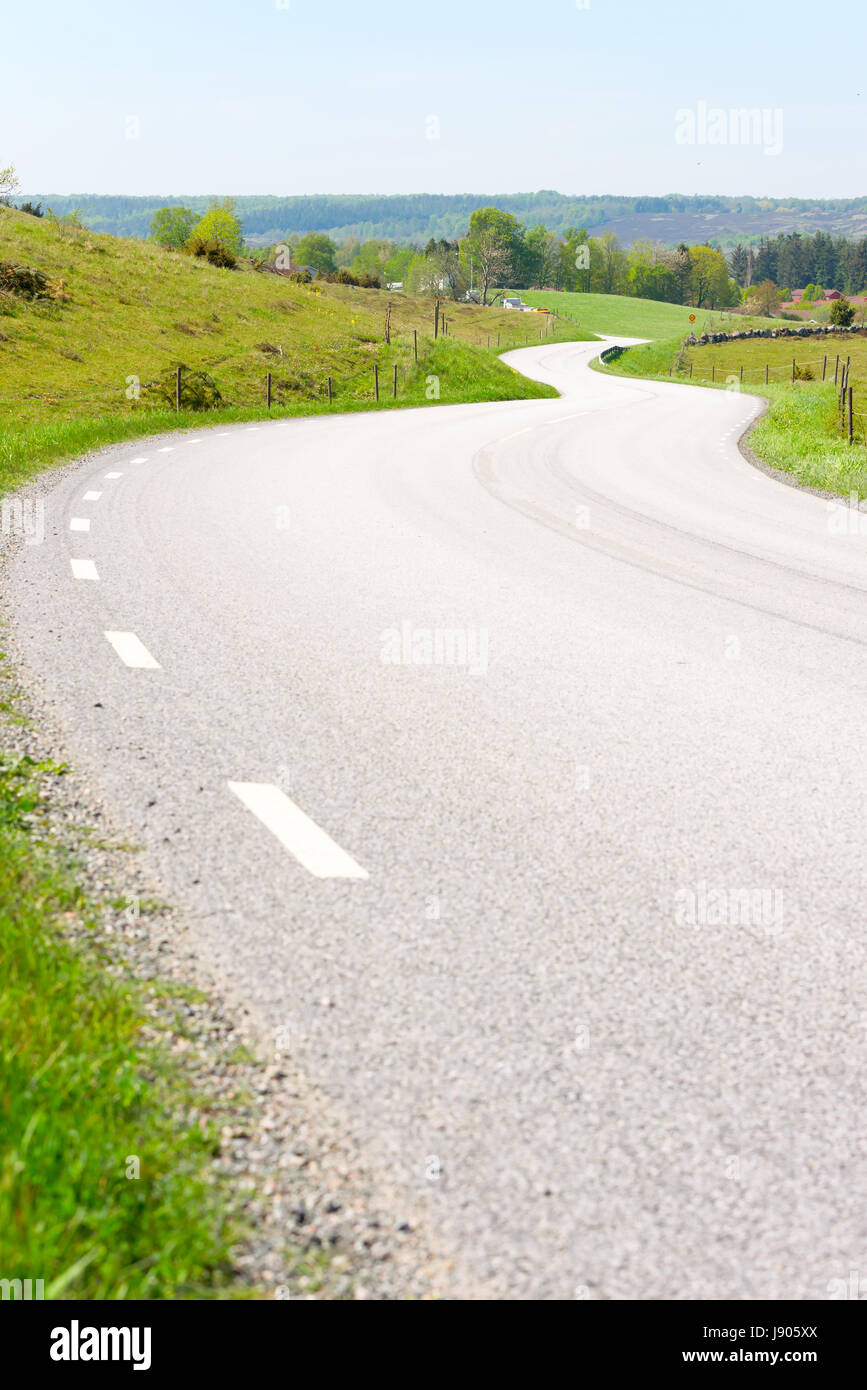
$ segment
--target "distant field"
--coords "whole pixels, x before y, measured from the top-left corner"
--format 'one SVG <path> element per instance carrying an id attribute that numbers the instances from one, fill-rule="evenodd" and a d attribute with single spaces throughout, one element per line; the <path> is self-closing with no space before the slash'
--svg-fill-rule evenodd
<path id="1" fill-rule="evenodd" d="M 698 330 L 713 327 L 719 330 L 729 322 L 741 327 L 760 325 L 769 321 L 758 319 L 746 319 L 719 311 L 708 311 L 626 296 L 536 291 L 519 291 L 521 297 L 528 305 L 549 307 L 559 314 L 568 316 L 583 329 L 596 334 L 652 339 L 669 338 L 676 334 L 686 334 L 693 328 Z M 690 323 L 690 315 L 695 315 L 695 324 Z"/>

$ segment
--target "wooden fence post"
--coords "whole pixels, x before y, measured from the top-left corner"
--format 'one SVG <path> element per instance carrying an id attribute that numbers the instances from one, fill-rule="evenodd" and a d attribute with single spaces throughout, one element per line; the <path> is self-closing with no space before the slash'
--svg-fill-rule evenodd
<path id="1" fill-rule="evenodd" d="M 848 442 L 851 446 L 853 442 L 853 388 L 849 385 L 848 392 Z"/>
<path id="2" fill-rule="evenodd" d="M 835 366 L 834 381 L 835 387 L 838 383 L 839 360 L 839 355 L 836 356 Z"/>
<path id="3" fill-rule="evenodd" d="M 267 373 L 266 390 L 266 397 L 267 409 L 270 410 L 272 401 L 272 375 L 270 371 Z"/>
<path id="4" fill-rule="evenodd" d="M 378 365 L 374 365 L 374 374 L 375 396 L 375 400 L 379 402 L 379 376 Z"/>
<path id="5" fill-rule="evenodd" d="M 434 328 L 435 330 L 434 335 L 436 341 L 439 335 L 439 320 L 440 310 L 439 301 L 437 300 L 435 304 L 435 319 Z"/>
<path id="6" fill-rule="evenodd" d="M 822 381 L 824 382 L 826 378 L 827 360 L 827 355 L 824 356 L 823 362 L 823 366 Z"/>
<path id="7" fill-rule="evenodd" d="M 393 398 L 397 399 L 398 389 L 398 366 L 395 362 L 393 373 Z"/>
<path id="8" fill-rule="evenodd" d="M 740 371 L 740 382 L 743 383 L 744 375 L 744 366 L 745 365 L 741 364 Z"/>
<path id="9" fill-rule="evenodd" d="M 333 398 L 332 383 L 332 379 L 329 375 L 328 379 L 328 400 L 329 404 L 331 406 Z"/>
<path id="10" fill-rule="evenodd" d="M 414 359 L 417 364 L 418 361 L 418 336 L 417 329 L 414 329 Z"/>
<path id="11" fill-rule="evenodd" d="M 766 374 L 765 378 L 766 384 L 768 384 L 769 378 L 769 364 L 766 364 Z"/>
<path id="12" fill-rule="evenodd" d="M 176 370 L 175 397 L 176 395 L 176 411 L 180 412 L 181 406 L 181 379 L 182 367 L 179 365 Z"/>

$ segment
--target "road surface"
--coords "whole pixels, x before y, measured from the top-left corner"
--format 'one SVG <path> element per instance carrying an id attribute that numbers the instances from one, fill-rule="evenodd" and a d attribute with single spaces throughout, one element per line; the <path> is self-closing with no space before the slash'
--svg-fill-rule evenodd
<path id="1" fill-rule="evenodd" d="M 116 448 L 66 474 L 47 496 L 47 540 L 17 552 L 7 593 L 27 666 L 68 732 L 70 758 L 94 777 L 170 897 L 193 913 L 197 948 L 270 1039 L 279 1031 L 296 1064 L 347 1118 L 370 1160 L 429 1215 L 478 1291 L 512 1297 L 616 1299 L 825 1298 L 856 1269 L 867 1282 L 867 990 L 864 709 L 867 680 L 867 542 L 854 517 L 766 476 L 742 459 L 736 441 L 759 408 L 751 395 L 610 378 L 587 369 L 598 344 L 564 344 L 511 353 L 512 365 L 560 387 L 562 398 L 219 427 Z"/>

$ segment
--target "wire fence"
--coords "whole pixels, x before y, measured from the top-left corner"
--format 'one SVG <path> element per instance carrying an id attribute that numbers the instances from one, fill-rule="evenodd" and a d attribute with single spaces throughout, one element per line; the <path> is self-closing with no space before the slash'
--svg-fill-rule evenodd
<path id="1" fill-rule="evenodd" d="M 854 410 L 854 389 L 851 383 L 851 356 L 845 359 L 838 353 L 833 360 L 833 378 L 831 372 L 832 357 L 828 354 L 820 358 L 799 362 L 793 357 L 791 364 L 769 363 L 752 366 L 742 363 L 729 365 L 715 361 L 710 364 L 710 376 L 707 375 L 707 364 L 699 364 L 702 375 L 695 373 L 695 360 L 686 356 L 687 349 L 683 347 L 671 363 L 668 375 L 706 382 L 739 386 L 754 375 L 758 383 L 812 381 L 833 382 L 837 390 L 837 411 L 838 427 L 850 444 L 867 442 L 867 433 L 863 429 L 859 438 L 855 428 L 855 420 L 867 420 L 867 412 Z"/>
<path id="2" fill-rule="evenodd" d="M 297 377 L 282 375 L 284 368 L 261 371 L 261 361 L 255 363 L 259 385 L 254 386 L 252 372 L 230 384 L 217 378 L 229 363 L 251 356 L 257 349 L 243 349 L 237 353 L 188 365 L 180 364 L 145 382 L 133 374 L 126 375 L 124 384 L 91 392 L 69 394 L 48 385 L 13 398 L 0 399 L 0 406 L 44 405 L 58 407 L 96 401 L 129 403 L 131 407 L 161 403 L 179 410 L 191 407 L 186 387 L 191 378 L 206 372 L 222 396 L 226 392 L 225 408 L 256 408 L 263 404 L 269 409 L 299 398 Z M 425 349 L 442 338 L 496 352 L 513 351 L 556 336 L 555 315 L 547 315 L 545 324 L 536 332 L 498 330 L 486 333 L 454 331 L 454 322 L 441 311 L 437 317 L 433 336 L 420 334 L 418 329 L 396 334 L 386 325 L 385 344 L 400 354 L 402 362 L 371 365 L 366 379 L 361 371 L 343 381 L 324 372 L 318 379 L 317 390 L 304 392 L 305 400 L 331 404 L 337 399 L 363 400 L 369 396 L 375 403 L 399 397 L 401 387 L 405 387 L 416 367 L 425 365 Z M 291 361 L 303 372 L 304 360 L 293 354 Z M 237 398 L 239 389 L 249 396 L 241 402 Z M 163 402 L 148 393 L 162 392 Z M 282 349 L 276 349 L 273 355 L 283 357 Z"/>

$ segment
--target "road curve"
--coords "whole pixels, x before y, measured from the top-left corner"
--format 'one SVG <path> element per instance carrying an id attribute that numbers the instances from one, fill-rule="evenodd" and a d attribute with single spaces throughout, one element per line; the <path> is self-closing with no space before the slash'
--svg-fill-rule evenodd
<path id="1" fill-rule="evenodd" d="M 862 1120 L 867 1094 L 863 701 L 867 682 L 867 542 L 851 517 L 750 467 L 736 441 L 759 408 L 754 396 L 606 377 L 587 368 L 599 345 L 567 343 L 510 354 L 513 366 L 559 386 L 562 398 L 212 428 L 116 448 L 67 473 L 47 494 L 47 538 L 12 557 L 7 597 L 24 663 L 68 733 L 69 756 L 95 779 L 171 898 L 191 910 L 198 950 L 268 1036 L 282 1029 L 296 1063 L 345 1116 L 374 1164 L 420 1204 L 477 1288 L 512 1298 L 824 1298 L 867 1259 L 867 1168 Z"/>

